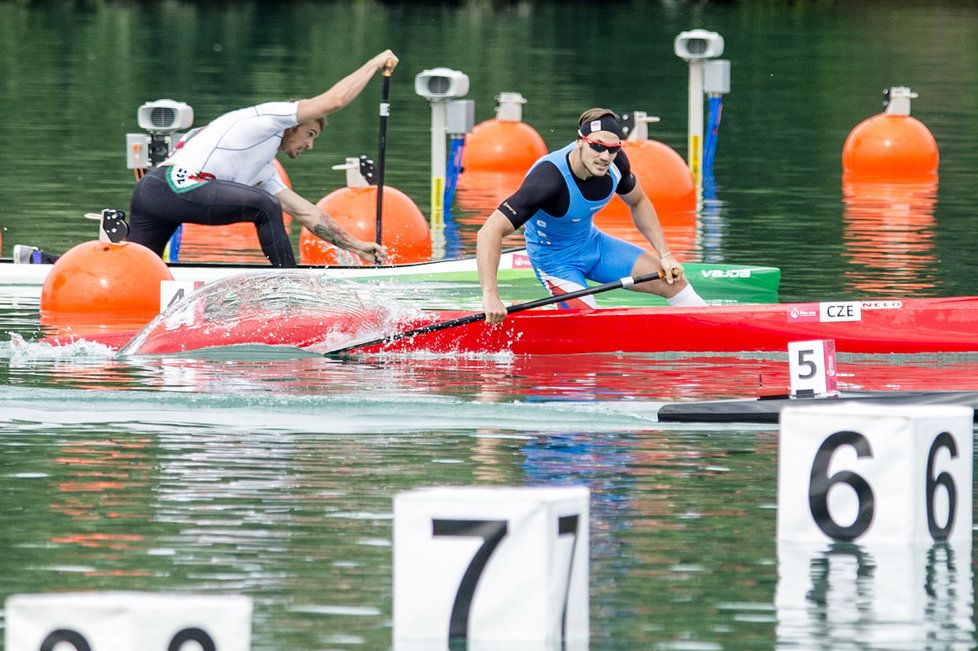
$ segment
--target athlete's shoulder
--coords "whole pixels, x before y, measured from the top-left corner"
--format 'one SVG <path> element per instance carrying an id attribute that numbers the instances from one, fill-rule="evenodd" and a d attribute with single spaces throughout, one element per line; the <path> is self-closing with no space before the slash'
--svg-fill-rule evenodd
<path id="1" fill-rule="evenodd" d="M 538 162 L 528 173 L 524 181 L 524 185 L 528 182 L 535 185 L 556 184 L 563 184 L 563 175 L 554 161 L 545 159 Z"/>
<path id="2" fill-rule="evenodd" d="M 630 162 L 623 149 L 614 159 L 613 164 L 620 172 L 620 179 L 615 192 L 620 195 L 625 195 L 632 191 L 637 184 L 637 180 L 631 170 Z"/>
<path id="3" fill-rule="evenodd" d="M 298 102 L 282 101 L 275 101 L 273 102 L 268 102 L 256 105 L 251 108 L 256 115 L 280 117 L 296 116 L 297 112 Z"/>
<path id="4" fill-rule="evenodd" d="M 631 168 L 630 161 L 623 147 L 615 157 L 612 164 L 620 171 L 623 177 L 625 177 L 631 174 Z"/>

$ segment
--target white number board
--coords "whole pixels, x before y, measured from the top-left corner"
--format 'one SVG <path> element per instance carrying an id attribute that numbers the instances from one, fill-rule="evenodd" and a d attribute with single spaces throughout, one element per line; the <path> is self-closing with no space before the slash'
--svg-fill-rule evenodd
<path id="1" fill-rule="evenodd" d="M 588 576 L 589 570 L 588 489 L 584 487 L 507 488 L 503 487 L 448 487 L 417 490 L 396 495 L 394 503 L 394 636 L 397 648 L 418 648 L 419 641 L 431 648 L 443 648 L 448 641 L 482 644 L 550 644 L 564 640 L 578 643 L 589 636 Z"/>
<path id="2" fill-rule="evenodd" d="M 817 396 L 837 395 L 837 379 L 835 345 L 834 340 L 790 341 L 788 346 L 790 383 L 791 395 L 797 397 L 808 395 Z"/>
<path id="3" fill-rule="evenodd" d="M 973 409 L 961 406 L 913 405 L 898 406 L 846 403 L 784 407 L 780 418 L 778 498 L 778 537 L 779 541 L 921 543 L 970 540 L 972 525 L 972 447 Z"/>
<path id="4" fill-rule="evenodd" d="M 252 599 L 238 595 L 199 595 L 128 592 L 86 592 L 81 593 L 24 594 L 10 596 L 5 603 L 5 648 L 9 651 L 37 651 L 43 649 L 74 651 L 165 651 L 195 648 L 204 651 L 250 651 Z"/>

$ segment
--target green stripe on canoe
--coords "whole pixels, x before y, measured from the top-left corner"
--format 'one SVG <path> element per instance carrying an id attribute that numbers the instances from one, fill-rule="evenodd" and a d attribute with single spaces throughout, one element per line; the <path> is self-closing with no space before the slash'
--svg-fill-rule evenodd
<path id="1" fill-rule="evenodd" d="M 781 269 L 775 267 L 709 263 L 684 263 L 687 277 L 698 293 L 711 304 L 756 303 L 777 303 Z M 378 275 L 355 280 L 362 282 L 414 283 L 424 295 L 426 306 L 432 302 L 445 309 L 481 309 L 481 295 L 476 271 L 426 273 L 391 276 Z M 540 298 L 545 291 L 530 269 L 500 269 L 497 275 L 501 297 L 505 303 L 523 302 Z M 611 307 L 622 306 L 660 306 L 668 304 L 660 297 L 642 292 L 622 290 L 603 293 L 595 297 L 599 306 Z"/>

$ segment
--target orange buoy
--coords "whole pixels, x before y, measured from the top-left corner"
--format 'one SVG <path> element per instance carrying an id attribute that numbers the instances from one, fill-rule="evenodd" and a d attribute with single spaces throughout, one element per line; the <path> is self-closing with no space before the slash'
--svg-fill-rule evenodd
<path id="1" fill-rule="evenodd" d="M 382 242 L 388 249 L 388 262 L 395 264 L 427 261 L 431 259 L 432 249 L 430 231 L 426 220 L 418 208 L 408 196 L 396 188 L 385 186 L 383 190 L 382 229 Z M 321 199 L 316 205 L 328 214 L 342 227 L 357 238 L 368 241 L 374 241 L 376 237 L 376 214 L 377 186 L 345 187 L 336 190 Z M 345 256 L 342 250 L 318 238 L 303 227 L 299 244 L 300 262 L 304 264 L 360 264 Z"/>
<path id="2" fill-rule="evenodd" d="M 466 135 L 462 155 L 463 178 L 466 172 L 477 172 L 486 171 L 524 173 L 541 157 L 547 154 L 547 148 L 543 139 L 534 128 L 523 122 L 504 121 L 497 119 L 490 119 L 475 126 L 471 132 Z"/>
<path id="3" fill-rule="evenodd" d="M 624 140 L 623 149 L 627 156 L 633 173 L 641 184 L 644 191 L 651 201 L 661 221 L 668 221 L 671 215 L 682 217 L 695 213 L 697 198 L 696 186 L 691 172 L 686 163 L 678 153 L 667 145 L 658 141 L 646 139 L 642 140 Z M 630 218 L 630 212 L 624 202 L 616 195 L 609 204 L 596 215 L 599 221 L 603 218 Z"/>
<path id="4" fill-rule="evenodd" d="M 527 103 L 520 93 L 504 92 L 497 96 L 496 117 L 476 125 L 466 136 L 462 154 L 462 163 L 463 173 L 460 178 L 464 178 L 465 171 L 478 172 L 505 172 L 523 174 L 541 157 L 547 154 L 547 148 L 543 139 L 535 129 L 522 121 L 522 104 Z"/>
<path id="5" fill-rule="evenodd" d="M 187 222 L 182 225 L 181 241 L 178 258 L 182 262 L 197 262 L 218 261 L 228 263 L 251 264 L 261 264 L 269 262 L 261 249 L 254 223 L 242 222 L 225 225 L 201 225 Z"/>
<path id="6" fill-rule="evenodd" d="M 935 138 L 924 124 L 910 115 L 910 99 L 918 96 L 905 87 L 889 88 L 886 112 L 865 119 L 854 127 L 845 140 L 842 155 L 843 175 L 853 180 L 882 181 L 923 181 L 936 178 L 939 164 L 939 152 Z"/>
<path id="7" fill-rule="evenodd" d="M 160 281 L 173 279 L 169 269 L 160 257 L 144 246 L 128 242 L 116 243 L 97 241 L 88 241 L 75 246 L 59 258 L 49 273 L 42 288 L 40 307 L 41 323 L 46 325 L 95 324 L 119 324 L 142 325 L 154 318 L 160 311 Z"/>

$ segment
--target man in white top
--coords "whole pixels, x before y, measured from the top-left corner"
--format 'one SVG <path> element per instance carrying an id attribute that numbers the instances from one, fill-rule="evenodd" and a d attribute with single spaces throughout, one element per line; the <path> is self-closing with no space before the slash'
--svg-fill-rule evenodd
<path id="1" fill-rule="evenodd" d="M 386 247 L 354 237 L 316 206 L 287 187 L 277 173 L 273 161 L 279 150 L 294 159 L 312 148 L 315 139 L 324 129 L 326 116 L 345 107 L 359 95 L 376 72 L 397 65 L 398 59 L 389 49 L 373 57 L 358 69 L 315 98 L 266 103 L 233 111 L 217 118 L 185 140 L 180 148 L 158 168 L 144 176 L 134 189 L 131 204 L 129 240 L 146 246 L 161 256 L 168 241 L 181 223 L 220 225 L 247 221 L 255 224 L 262 250 L 274 267 L 296 267 L 295 257 L 282 220 L 282 210 L 286 210 L 318 237 L 373 262 L 382 263 L 387 259 Z"/>

